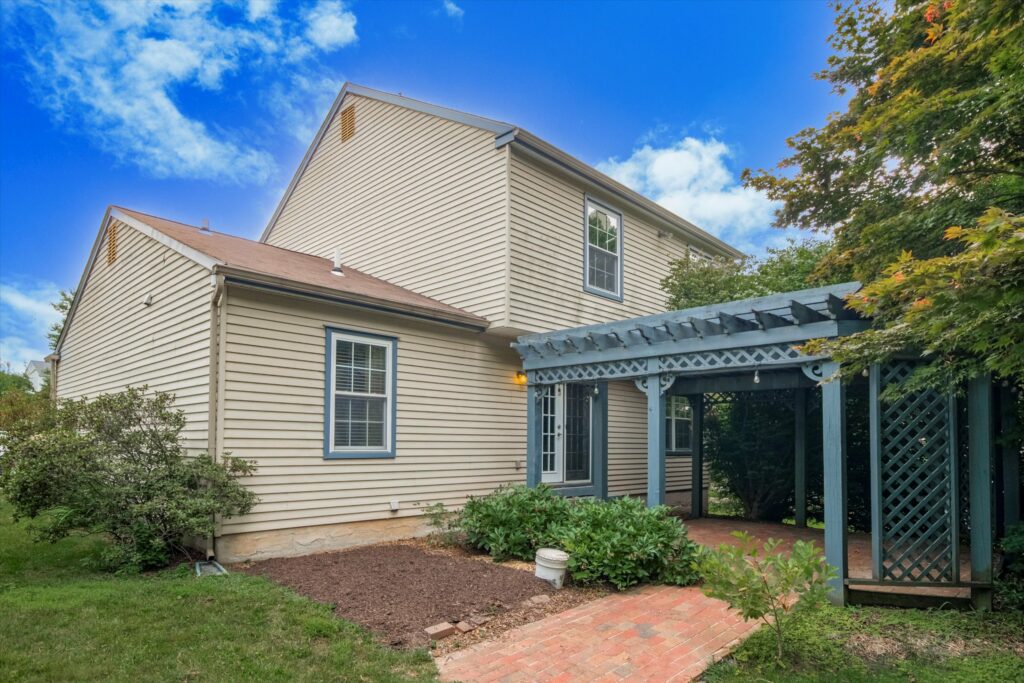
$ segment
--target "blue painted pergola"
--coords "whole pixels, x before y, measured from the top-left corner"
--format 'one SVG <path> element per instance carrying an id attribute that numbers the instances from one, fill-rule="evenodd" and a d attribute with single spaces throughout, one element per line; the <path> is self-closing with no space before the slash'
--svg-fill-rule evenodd
<path id="1" fill-rule="evenodd" d="M 845 306 L 844 298 L 861 287 L 854 282 L 521 337 L 512 345 L 521 356 L 528 383 L 528 486 L 541 483 L 544 387 L 562 384 L 580 384 L 592 387 L 591 483 L 565 488 L 566 495 L 607 496 L 607 382 L 629 379 L 647 398 L 647 501 L 652 507 L 665 501 L 666 396 L 685 395 L 693 406 L 692 489 L 694 515 L 702 511 L 703 468 L 702 431 L 705 393 L 792 389 L 797 426 L 794 443 L 797 524 L 803 524 L 806 504 L 804 424 L 808 391 L 821 390 L 826 558 L 839 572 L 830 592 L 833 603 L 846 604 L 851 586 L 860 584 L 971 587 L 972 601 L 981 608 L 991 607 L 993 498 L 992 493 L 993 408 L 991 382 L 986 376 L 970 381 L 968 391 L 971 579 L 960 577 L 959 499 L 960 483 L 955 396 L 926 391 L 889 404 L 879 400 L 879 393 L 912 369 L 913 359 L 871 369 L 870 392 L 873 578 L 850 579 L 847 569 L 847 472 L 845 388 L 841 381 L 831 381 L 839 366 L 828 357 L 806 355 L 797 348 L 809 339 L 841 337 L 866 329 L 870 323 Z M 1005 520 L 1019 518 L 1018 487 L 1006 486 Z"/>

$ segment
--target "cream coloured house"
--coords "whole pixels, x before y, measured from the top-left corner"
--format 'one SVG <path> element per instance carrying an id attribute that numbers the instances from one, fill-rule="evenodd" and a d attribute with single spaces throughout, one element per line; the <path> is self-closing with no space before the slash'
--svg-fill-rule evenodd
<path id="1" fill-rule="evenodd" d="M 526 391 L 511 341 L 520 335 L 656 313 L 665 307 L 659 283 L 676 258 L 739 255 L 735 249 L 519 127 L 347 83 L 343 87 L 258 243 L 113 206 L 105 216 L 52 362 L 53 389 L 60 398 L 91 396 L 139 384 L 174 393 L 189 422 L 184 435 L 188 448 L 254 460 L 258 471 L 245 481 L 261 499 L 250 515 L 221 521 L 214 552 L 223 561 L 306 552 L 416 534 L 423 530 L 422 508 L 437 501 L 454 506 L 505 483 L 525 481 Z M 643 495 L 646 483 L 646 398 L 631 382 L 609 382 L 607 452 L 595 452 L 590 435 L 592 400 L 586 385 L 553 386 L 544 396 L 543 480 L 575 495 Z M 688 406 L 669 406 L 667 484 L 669 502 L 689 503 L 690 471 Z"/>

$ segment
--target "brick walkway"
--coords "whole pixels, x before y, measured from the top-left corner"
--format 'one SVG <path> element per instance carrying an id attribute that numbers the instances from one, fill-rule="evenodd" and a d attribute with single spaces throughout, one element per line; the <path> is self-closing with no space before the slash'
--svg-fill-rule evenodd
<path id="1" fill-rule="evenodd" d="M 727 653 L 759 625 L 755 622 L 745 622 L 722 602 L 705 597 L 697 587 L 647 586 L 622 593 L 608 596 L 507 632 L 496 639 L 438 659 L 442 680 L 470 683 L 490 681 L 510 682 L 571 681 L 689 681 Z"/>

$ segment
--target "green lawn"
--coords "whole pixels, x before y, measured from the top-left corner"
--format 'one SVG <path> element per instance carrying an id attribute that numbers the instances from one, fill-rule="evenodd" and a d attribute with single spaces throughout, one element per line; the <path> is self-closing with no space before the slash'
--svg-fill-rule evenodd
<path id="1" fill-rule="evenodd" d="M 0 677 L 5 681 L 435 681 L 436 669 L 427 652 L 398 652 L 376 645 L 362 629 L 334 617 L 329 609 L 264 580 L 242 575 L 195 579 L 185 566 L 150 576 L 114 577 L 96 569 L 101 540 L 80 538 L 66 539 L 55 545 L 33 543 L 21 524 L 14 524 L 8 506 L 0 500 Z"/>
<path id="2" fill-rule="evenodd" d="M 1024 680 L 1024 615 L 1017 613 L 986 614 L 949 611 L 827 607 L 817 611 L 790 616 L 786 641 L 790 664 L 783 668 L 774 664 L 775 641 L 768 629 L 761 629 L 733 653 L 733 657 L 712 667 L 704 677 L 709 683 L 758 680 L 789 683 L 827 680 L 835 682 L 882 681 L 964 683 Z"/>

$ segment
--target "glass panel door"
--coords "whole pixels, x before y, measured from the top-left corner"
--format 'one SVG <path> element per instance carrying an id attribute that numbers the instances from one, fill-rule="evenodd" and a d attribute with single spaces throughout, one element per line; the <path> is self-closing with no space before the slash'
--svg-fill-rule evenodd
<path id="1" fill-rule="evenodd" d="M 564 437 L 565 481 L 578 482 L 591 480 L 591 390 L 587 385 L 565 384 Z"/>

